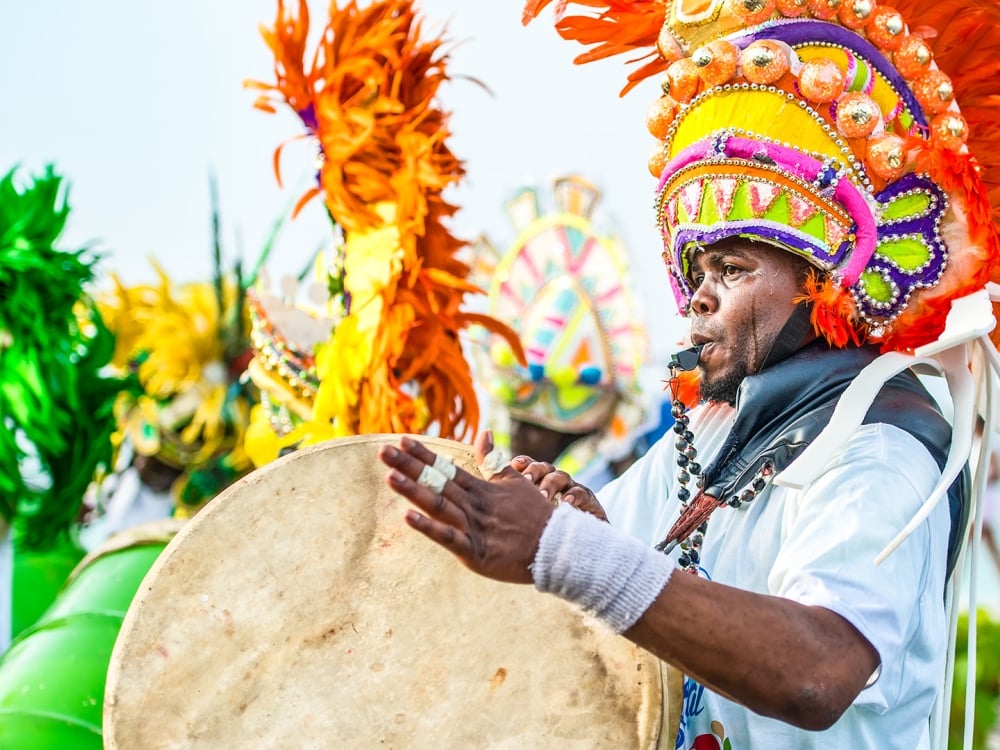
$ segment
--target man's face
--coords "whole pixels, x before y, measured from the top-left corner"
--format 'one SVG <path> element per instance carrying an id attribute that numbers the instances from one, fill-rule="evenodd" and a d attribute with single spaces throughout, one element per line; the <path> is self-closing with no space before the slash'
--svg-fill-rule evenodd
<path id="1" fill-rule="evenodd" d="M 704 344 L 699 363 L 702 397 L 709 400 L 734 403 L 739 385 L 746 376 L 757 372 L 780 331 L 794 310 L 793 298 L 801 291 L 807 263 L 792 252 L 733 237 L 694 252 L 691 258 L 690 275 L 695 292 L 691 302 L 691 336 L 693 344 Z"/>

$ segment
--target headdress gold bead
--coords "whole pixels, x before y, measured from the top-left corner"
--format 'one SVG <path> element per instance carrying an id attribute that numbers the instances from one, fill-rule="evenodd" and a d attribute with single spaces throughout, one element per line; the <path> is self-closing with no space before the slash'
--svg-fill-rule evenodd
<path id="1" fill-rule="evenodd" d="M 882 50 L 895 51 L 901 44 L 906 26 L 899 12 L 891 8 L 879 7 L 871 15 L 869 21 L 865 28 L 869 40 Z"/>
<path id="2" fill-rule="evenodd" d="M 652 176 L 659 179 L 668 162 L 666 148 L 664 142 L 658 142 L 653 148 L 648 157 L 648 168 Z"/>
<path id="3" fill-rule="evenodd" d="M 767 20 L 774 14 L 776 6 L 776 0 L 729 0 L 729 5 L 732 12 L 736 16 L 746 25 L 755 25 Z"/>
<path id="4" fill-rule="evenodd" d="M 679 42 L 668 25 L 664 23 L 657 37 L 656 46 L 657 50 L 660 55 L 668 64 L 681 59 L 684 57 L 684 52 Z"/>
<path id="5" fill-rule="evenodd" d="M 892 55 L 893 63 L 900 74 L 907 80 L 913 80 L 921 76 L 929 70 L 932 57 L 930 49 L 924 40 L 917 36 L 907 35 L 901 41 L 899 47 Z"/>
<path id="6" fill-rule="evenodd" d="M 810 101 L 816 103 L 826 103 L 834 101 L 843 93 L 845 82 L 844 74 L 835 63 L 827 59 L 817 58 L 806 62 L 802 67 L 799 74 L 799 87 L 803 95 Z"/>
<path id="7" fill-rule="evenodd" d="M 664 140 L 678 111 L 678 103 L 668 95 L 664 95 L 651 103 L 646 112 L 646 124 L 650 133 L 659 140 Z"/>
<path id="8" fill-rule="evenodd" d="M 691 56 L 692 61 L 700 68 L 705 68 L 713 62 L 714 56 L 711 50 L 705 46 L 695 51 Z"/>
<path id="9" fill-rule="evenodd" d="M 876 102 L 869 96 L 861 92 L 849 92 L 837 101 L 836 119 L 838 130 L 847 138 L 859 138 L 866 137 L 872 133 L 881 121 L 881 112 Z"/>
<path id="10" fill-rule="evenodd" d="M 906 167 L 905 141 L 899 136 L 894 134 L 883 134 L 873 137 L 868 141 L 866 159 L 869 170 L 877 176 L 888 181 L 894 180 L 902 175 Z"/>
<path id="11" fill-rule="evenodd" d="M 738 48 L 730 42 L 723 40 L 716 40 L 700 48 L 693 53 L 691 58 L 697 67 L 699 75 L 706 87 L 714 87 L 730 81 L 736 73 L 739 54 Z"/>
<path id="12" fill-rule="evenodd" d="M 912 88 L 915 96 L 926 114 L 931 115 L 941 112 L 948 108 L 953 99 L 953 88 L 949 77 L 940 70 L 930 70 L 913 83 Z"/>
<path id="13" fill-rule="evenodd" d="M 779 12 L 786 18 L 796 18 L 803 14 L 807 9 L 807 0 L 776 0 L 776 6 Z"/>
<path id="14" fill-rule="evenodd" d="M 699 68 L 691 59 L 685 57 L 672 62 L 666 71 L 667 83 L 663 90 L 678 101 L 684 103 L 688 102 L 697 94 L 700 84 Z"/>
<path id="15" fill-rule="evenodd" d="M 938 144 L 952 150 L 958 150 L 966 141 L 968 137 L 968 127 L 964 118 L 959 114 L 948 111 L 938 115 L 930 122 L 931 139 Z"/>
<path id="16" fill-rule="evenodd" d="M 788 54 L 783 46 L 772 40 L 758 40 L 747 46 L 740 55 L 740 67 L 745 78 L 752 83 L 761 84 L 770 84 L 779 80 L 789 69 L 790 64 Z"/>
<path id="17" fill-rule="evenodd" d="M 875 0 L 848 0 L 841 7 L 838 13 L 838 17 L 840 21 L 844 26 L 853 30 L 857 30 L 863 27 L 875 10 L 876 6 Z"/>
<path id="18" fill-rule="evenodd" d="M 813 17 L 822 20 L 829 20 L 837 15 L 843 0 L 808 0 L 807 5 L 808 9 Z"/>

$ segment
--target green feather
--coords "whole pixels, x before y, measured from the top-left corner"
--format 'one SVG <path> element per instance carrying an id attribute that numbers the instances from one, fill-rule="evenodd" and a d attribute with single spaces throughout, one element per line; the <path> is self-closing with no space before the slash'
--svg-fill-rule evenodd
<path id="1" fill-rule="evenodd" d="M 99 466 L 110 462 L 114 400 L 123 382 L 105 375 L 115 343 L 85 288 L 94 279 L 97 257 L 85 248 L 65 252 L 55 246 L 69 214 L 67 192 L 51 165 L 42 174 L 22 184 L 13 169 L 0 179 L 0 410 L 4 429 L 0 441 L 0 514 L 14 527 L 16 544 L 37 549 L 51 545 L 74 525 L 86 490 Z M 36 476 L 26 476 L 26 467 L 33 465 Z"/>

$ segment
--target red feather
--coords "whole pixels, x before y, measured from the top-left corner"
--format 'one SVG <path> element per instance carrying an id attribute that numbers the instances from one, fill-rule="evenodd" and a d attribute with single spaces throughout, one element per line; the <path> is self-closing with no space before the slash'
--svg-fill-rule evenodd
<path id="1" fill-rule="evenodd" d="M 985 184 L 991 211 L 991 222 L 994 227 L 1000 225 L 1000 82 L 1000 4 L 995 0 L 896 0 L 892 3 L 902 15 L 911 29 L 919 31 L 925 26 L 934 30 L 937 35 L 926 40 L 933 50 L 937 66 L 951 78 L 957 102 L 969 126 L 970 137 L 967 146 L 982 167 L 981 176 Z"/>
<path id="2" fill-rule="evenodd" d="M 810 317 L 817 335 L 823 336 L 833 347 L 844 347 L 850 342 L 857 346 L 867 338 L 868 331 L 866 326 L 858 316 L 851 294 L 829 278 L 820 281 L 815 274 L 811 273 L 806 280 L 803 293 L 792 300 L 796 303 L 808 303 L 811 307 Z"/>
<path id="3" fill-rule="evenodd" d="M 668 64 L 656 52 L 656 42 L 666 18 L 668 0 L 560 0 L 556 8 L 556 29 L 563 38 L 575 41 L 592 48 L 576 57 L 574 62 L 581 64 L 621 54 L 642 53 L 628 62 L 645 62 L 628 76 L 628 84 L 619 92 L 623 95 L 641 81 L 665 70 Z M 537 16 L 552 0 L 527 0 L 522 20 L 525 24 Z M 565 16 L 565 10 L 569 4 L 592 9 L 592 14 Z"/>

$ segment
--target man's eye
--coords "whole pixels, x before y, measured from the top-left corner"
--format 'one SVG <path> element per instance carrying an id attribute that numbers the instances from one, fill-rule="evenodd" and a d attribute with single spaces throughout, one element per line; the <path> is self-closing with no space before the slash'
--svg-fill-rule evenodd
<path id="1" fill-rule="evenodd" d="M 704 278 L 704 274 L 698 274 L 690 277 L 690 283 L 693 289 L 697 290 L 700 286 Z"/>
<path id="2" fill-rule="evenodd" d="M 727 277 L 736 275 L 740 273 L 741 269 L 735 265 L 729 264 L 725 264 L 722 268 L 722 274 Z"/>

